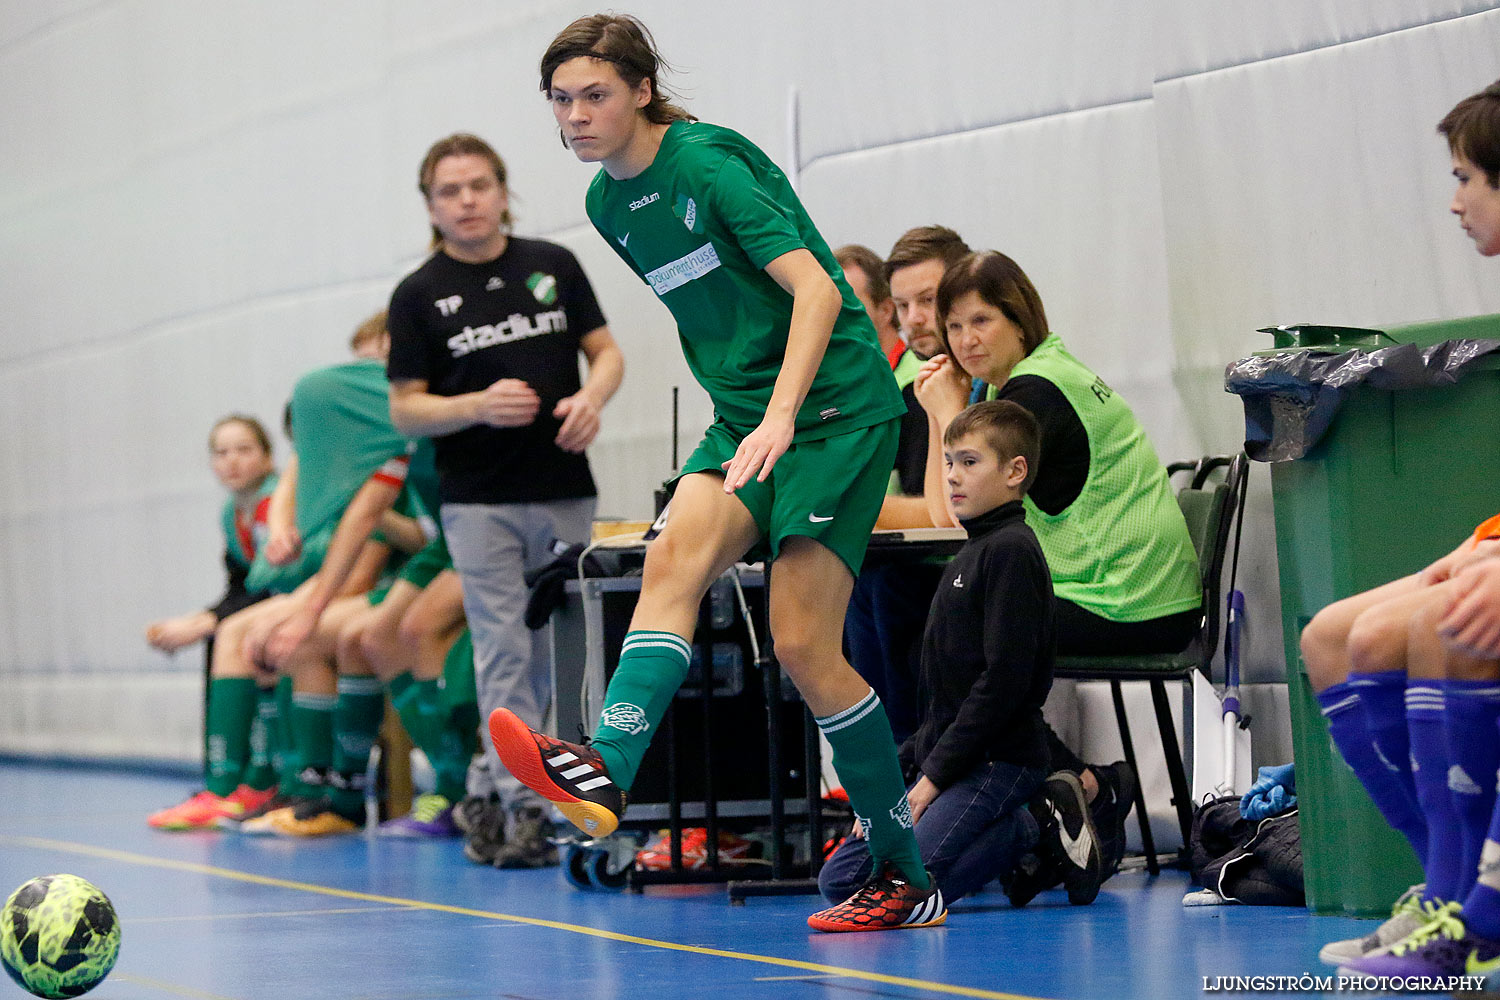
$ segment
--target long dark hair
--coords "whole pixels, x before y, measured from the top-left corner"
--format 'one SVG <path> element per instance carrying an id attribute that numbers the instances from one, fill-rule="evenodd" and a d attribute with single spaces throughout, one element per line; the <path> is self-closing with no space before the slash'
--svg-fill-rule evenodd
<path id="1" fill-rule="evenodd" d="M 662 70 L 671 68 L 660 55 L 650 32 L 640 20 L 630 15 L 601 13 L 578 18 L 561 31 L 547 47 L 540 62 L 540 90 L 549 96 L 554 73 L 561 64 L 579 56 L 611 62 L 626 85 L 636 89 L 642 80 L 650 79 L 651 99 L 641 112 L 651 124 L 669 124 L 676 121 L 697 121 L 696 117 L 670 100 L 671 95 L 662 89 L 659 79 Z"/>

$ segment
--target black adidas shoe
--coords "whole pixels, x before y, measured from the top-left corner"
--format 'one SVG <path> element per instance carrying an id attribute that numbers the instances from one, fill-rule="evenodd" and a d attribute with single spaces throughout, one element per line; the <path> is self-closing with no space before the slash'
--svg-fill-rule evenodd
<path id="1" fill-rule="evenodd" d="M 614 832 L 625 809 L 626 795 L 611 779 L 598 752 L 588 747 L 553 738 L 533 730 L 509 710 L 501 708 L 491 713 L 489 723 L 491 738 L 501 761 L 518 780 L 545 798 L 555 803 L 564 816 L 591 837 L 604 837 Z"/>

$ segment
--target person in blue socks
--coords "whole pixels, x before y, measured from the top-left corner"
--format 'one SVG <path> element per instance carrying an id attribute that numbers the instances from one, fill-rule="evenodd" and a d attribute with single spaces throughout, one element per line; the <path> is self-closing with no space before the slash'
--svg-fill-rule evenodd
<path id="1" fill-rule="evenodd" d="M 1500 651 L 1463 629 L 1470 607 L 1454 608 L 1500 556 L 1500 516 L 1482 524 L 1455 549 L 1420 572 L 1328 606 L 1309 623 L 1301 637 L 1302 654 L 1333 740 L 1387 821 L 1406 837 L 1423 863 L 1426 882 L 1399 899 L 1390 919 L 1368 937 L 1332 943 L 1321 952 L 1323 960 L 1365 975 L 1432 976 L 1480 975 L 1500 968 L 1500 825 L 1495 819 L 1496 777 L 1500 764 Z M 1500 255 L 1500 82 L 1457 104 L 1437 127 L 1448 141 L 1457 188 L 1451 207 L 1482 256 Z"/>

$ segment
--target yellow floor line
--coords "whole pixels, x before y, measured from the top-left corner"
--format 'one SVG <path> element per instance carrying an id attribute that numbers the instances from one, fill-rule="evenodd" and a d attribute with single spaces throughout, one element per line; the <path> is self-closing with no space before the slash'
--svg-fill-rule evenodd
<path id="1" fill-rule="evenodd" d="M 213 876 L 260 885 L 393 906 L 518 923 L 653 948 L 763 964 L 943 994 L 997 1000 L 1038 1000 L 1032 997 L 790 959 L 663 941 L 557 921 L 373 894 L 275 878 L 195 863 L 162 858 L 82 844 L 31 837 L 0 836 L 0 842 L 101 858 L 132 864 Z"/>
<path id="2" fill-rule="evenodd" d="M 145 923 L 196 922 L 218 920 L 243 920 L 269 918 L 281 918 L 307 916 L 319 916 L 397 912 L 415 909 L 409 905 L 397 906 L 372 906 L 264 912 L 170 916 L 142 918 L 133 918 L 132 923 L 140 924 Z"/>
<path id="3" fill-rule="evenodd" d="M 189 998 L 193 1000 L 236 1000 L 236 998 L 227 997 L 181 985 L 122 972 L 114 972 L 110 978 L 115 981 L 122 981 L 159 990 L 172 995 Z"/>

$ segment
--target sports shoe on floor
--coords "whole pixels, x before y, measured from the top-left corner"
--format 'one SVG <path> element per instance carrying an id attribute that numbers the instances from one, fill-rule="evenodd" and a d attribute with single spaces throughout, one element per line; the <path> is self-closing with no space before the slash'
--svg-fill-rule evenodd
<path id="1" fill-rule="evenodd" d="M 446 797 L 436 794 L 425 794 L 418 797 L 407 815 L 387 820 L 379 825 L 376 832 L 379 837 L 418 839 L 444 839 L 459 836 L 461 832 L 454 820 L 455 808 Z"/>
<path id="2" fill-rule="evenodd" d="M 1030 851 L 1020 857 L 1010 877 L 1002 879 L 1007 897 L 1012 906 L 1019 908 L 1025 906 L 1037 895 L 1062 883 L 1062 872 L 1060 866 L 1052 863 L 1043 856 L 1049 852 Z M 1042 830 L 1042 836 L 1047 836 L 1047 829 L 1038 818 L 1038 823 Z"/>
<path id="3" fill-rule="evenodd" d="M 207 790 L 203 790 L 181 803 L 150 815 L 147 820 L 148 825 L 154 828 L 167 831 L 182 831 L 214 828 L 219 817 L 237 815 L 245 812 L 245 806 L 231 796 L 221 797 Z"/>
<path id="4" fill-rule="evenodd" d="M 657 871 L 670 870 L 672 865 L 670 831 L 659 832 L 658 837 L 645 845 L 636 853 L 635 860 L 637 866 L 643 869 Z M 681 849 L 681 861 L 684 869 L 694 870 L 704 868 L 708 861 L 707 842 L 707 829 L 702 827 L 693 827 L 682 830 Z M 749 859 L 756 845 L 748 839 L 727 831 L 718 831 L 718 859 L 721 864 L 732 864 Z"/>
<path id="5" fill-rule="evenodd" d="M 267 814 L 295 804 L 301 800 L 278 793 L 257 807 L 237 816 L 222 816 L 217 822 L 218 828 L 229 832 L 245 833 L 247 824 L 254 830 L 254 823 L 262 820 Z M 269 833 L 269 826 L 261 832 Z"/>
<path id="6" fill-rule="evenodd" d="M 1435 912 L 1436 906 L 1424 902 L 1422 896 L 1426 884 L 1419 884 L 1407 889 L 1392 907 L 1391 916 L 1369 935 L 1327 943 L 1319 952 L 1320 962 L 1335 966 L 1388 947 L 1400 941 L 1427 922 Z"/>
<path id="7" fill-rule="evenodd" d="M 503 845 L 505 837 L 505 816 L 497 797 L 468 795 L 456 806 L 452 814 L 455 825 L 464 833 L 463 853 L 467 859 L 476 864 L 492 865 L 499 848 Z"/>
<path id="8" fill-rule="evenodd" d="M 1136 776 L 1129 764 L 1122 760 L 1106 766 L 1092 766 L 1100 790 L 1089 804 L 1090 814 L 1100 838 L 1101 856 L 1105 880 L 1117 871 L 1125 853 L 1126 843 L 1126 823 L 1134 804 Z"/>
<path id="9" fill-rule="evenodd" d="M 1040 890 L 1037 886 L 1050 887 L 1060 881 L 1065 887 L 1071 905 L 1086 905 L 1093 902 L 1105 877 L 1098 833 L 1093 823 L 1080 779 L 1074 772 L 1057 771 L 1047 778 L 1041 790 L 1027 805 L 1039 826 L 1039 840 L 1034 852 L 1038 861 L 1036 872 L 1029 880 L 1022 877 L 1023 868 L 1019 866 L 1008 893 L 1014 905 L 1022 905 Z"/>
<path id="10" fill-rule="evenodd" d="M 1466 928 L 1458 904 L 1450 903 L 1437 908 L 1429 921 L 1405 938 L 1389 947 L 1342 963 L 1339 969 L 1341 974 L 1392 977 L 1427 977 L 1486 976 L 1500 970 L 1500 942 L 1477 937 Z"/>
<path id="11" fill-rule="evenodd" d="M 280 836 L 303 837 L 315 837 L 346 834 L 359 832 L 364 827 L 363 802 L 358 817 L 338 810 L 331 799 L 319 798 L 304 801 L 288 809 L 277 810 L 266 817 L 273 832 Z"/>
<path id="12" fill-rule="evenodd" d="M 625 808 L 625 793 L 610 779 L 600 754 L 591 748 L 549 737 L 533 730 L 509 710 L 501 708 L 491 713 L 489 723 L 491 738 L 501 761 L 517 779 L 545 798 L 553 802 L 568 820 L 592 837 L 603 837 L 613 833 Z"/>
<path id="13" fill-rule="evenodd" d="M 497 851 L 491 864 L 500 869 L 527 869 L 554 866 L 559 863 L 557 849 L 552 839 L 555 835 L 555 825 L 541 806 L 523 806 L 516 811 L 504 842 Z"/>
<path id="14" fill-rule="evenodd" d="M 919 890 L 906 881 L 892 865 L 886 864 L 846 901 L 813 914 L 806 921 L 811 929 L 827 932 L 852 932 L 935 926 L 945 922 L 947 913 L 941 892 L 935 885 L 926 890 Z"/>

